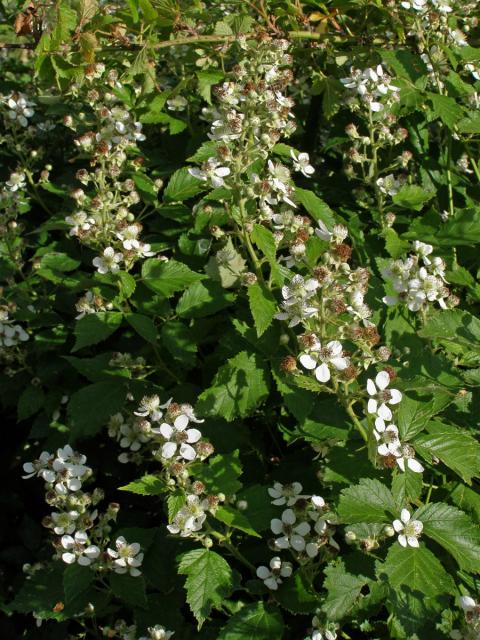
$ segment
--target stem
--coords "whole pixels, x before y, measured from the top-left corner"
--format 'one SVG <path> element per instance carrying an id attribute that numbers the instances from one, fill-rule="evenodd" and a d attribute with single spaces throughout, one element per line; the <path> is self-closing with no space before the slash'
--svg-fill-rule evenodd
<path id="1" fill-rule="evenodd" d="M 365 442 L 369 441 L 368 440 L 368 434 L 356 415 L 353 409 L 353 405 L 355 401 L 354 401 L 345 405 L 346 412 L 350 417 Z"/>

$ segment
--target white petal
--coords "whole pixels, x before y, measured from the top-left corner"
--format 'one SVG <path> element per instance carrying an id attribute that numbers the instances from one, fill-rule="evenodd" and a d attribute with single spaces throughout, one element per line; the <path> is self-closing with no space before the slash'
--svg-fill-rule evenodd
<path id="1" fill-rule="evenodd" d="M 282 514 L 281 518 L 283 523 L 290 525 L 293 525 L 296 521 L 296 517 L 294 511 L 291 509 L 286 509 Z"/>
<path id="2" fill-rule="evenodd" d="M 411 517 L 411 516 L 410 512 L 406 509 L 402 509 L 401 513 L 400 518 L 403 523 L 408 523 Z"/>
<path id="3" fill-rule="evenodd" d="M 302 551 L 304 550 L 306 545 L 303 537 L 299 535 L 295 534 L 293 534 L 290 538 L 290 543 L 293 549 L 297 551 Z"/>
<path id="4" fill-rule="evenodd" d="M 162 450 L 162 457 L 169 459 L 174 456 L 175 453 L 177 449 L 177 447 L 176 443 L 172 442 L 168 442 L 163 445 Z"/>
<path id="5" fill-rule="evenodd" d="M 309 534 L 310 530 L 310 525 L 306 522 L 302 522 L 294 528 L 294 531 L 299 535 L 303 537 Z"/>
<path id="6" fill-rule="evenodd" d="M 317 364 L 316 360 L 314 360 L 311 356 L 307 354 L 303 354 L 299 359 L 301 364 L 308 370 L 312 370 L 316 368 Z"/>
<path id="7" fill-rule="evenodd" d="M 265 566 L 259 566 L 256 571 L 256 576 L 262 580 L 263 580 L 267 579 L 270 575 L 270 570 Z"/>
<path id="8" fill-rule="evenodd" d="M 283 531 L 283 522 L 277 518 L 271 520 L 271 531 L 276 535 L 280 535 Z"/>
<path id="9" fill-rule="evenodd" d="M 391 411 L 388 406 L 384 403 L 383 403 L 378 407 L 377 411 L 379 416 L 385 420 L 389 421 L 392 419 L 393 415 Z"/>
<path id="10" fill-rule="evenodd" d="M 367 391 L 369 395 L 375 395 L 377 394 L 377 390 L 375 384 L 372 379 L 368 379 L 367 382 Z"/>
<path id="11" fill-rule="evenodd" d="M 375 379 L 376 385 L 380 390 L 384 390 L 389 384 L 390 382 L 390 378 L 389 374 L 385 371 L 380 371 L 377 375 Z"/>
<path id="12" fill-rule="evenodd" d="M 404 528 L 404 526 L 402 522 L 398 519 L 395 519 L 392 524 L 394 529 L 397 533 L 403 530 Z"/>
<path id="13" fill-rule="evenodd" d="M 286 549 L 290 547 L 290 543 L 289 539 L 285 536 L 281 536 L 283 537 L 277 538 L 274 542 L 275 546 L 279 549 Z"/>
<path id="14" fill-rule="evenodd" d="M 194 443 L 199 441 L 202 436 L 201 432 L 197 429 L 192 428 L 192 429 L 187 430 L 187 442 L 190 443 Z"/>
<path id="15" fill-rule="evenodd" d="M 417 548 L 419 547 L 419 543 L 418 539 L 414 536 L 409 536 L 407 537 L 408 545 L 412 547 Z"/>
<path id="16" fill-rule="evenodd" d="M 394 405 L 399 403 L 402 399 L 402 394 L 399 390 L 395 389 L 391 389 L 390 391 L 391 397 L 389 400 L 389 404 L 390 404 Z"/>
<path id="17" fill-rule="evenodd" d="M 328 365 L 325 363 L 323 363 L 315 369 L 315 376 L 318 381 L 323 383 L 328 381 L 329 379 L 330 381 L 330 371 Z"/>
<path id="18" fill-rule="evenodd" d="M 373 414 L 377 413 L 378 404 L 377 400 L 372 398 L 368 399 L 367 408 L 368 413 Z"/>
<path id="19" fill-rule="evenodd" d="M 476 606 L 476 601 L 472 598 L 469 596 L 463 596 L 461 597 L 460 598 L 460 604 L 463 610 L 468 612 L 469 611 L 473 610 Z"/>
<path id="20" fill-rule="evenodd" d="M 170 425 L 166 423 L 162 423 L 159 428 L 159 430 L 162 436 L 168 440 L 169 440 L 173 433 L 174 433 L 174 429 Z"/>
<path id="21" fill-rule="evenodd" d="M 62 559 L 65 563 L 69 564 L 73 564 L 74 563 L 76 558 L 75 554 L 67 552 L 66 552 L 62 554 Z"/>
<path id="22" fill-rule="evenodd" d="M 402 547 L 407 547 L 407 539 L 405 535 L 404 534 L 400 534 L 398 537 L 398 541 Z"/>
<path id="23" fill-rule="evenodd" d="M 181 414 L 175 419 L 174 424 L 175 428 L 179 430 L 184 430 L 188 425 L 189 421 L 188 417 L 184 414 Z"/>
<path id="24" fill-rule="evenodd" d="M 180 455 L 186 460 L 190 460 L 188 461 L 194 460 L 196 456 L 196 452 L 195 449 L 188 444 L 186 443 L 182 443 L 180 447 Z"/>
<path id="25" fill-rule="evenodd" d="M 409 458 L 407 462 L 407 465 L 413 472 L 417 473 L 421 473 L 425 470 L 424 469 L 420 462 L 413 458 Z"/>
<path id="26" fill-rule="evenodd" d="M 327 345 L 327 347 L 333 356 L 337 356 L 341 354 L 342 352 L 342 346 L 340 342 L 336 340 L 334 341 L 330 341 Z"/>
<path id="27" fill-rule="evenodd" d="M 346 358 L 342 357 L 335 357 L 330 360 L 330 361 L 333 366 L 338 370 L 341 371 L 348 367 L 348 361 Z"/>

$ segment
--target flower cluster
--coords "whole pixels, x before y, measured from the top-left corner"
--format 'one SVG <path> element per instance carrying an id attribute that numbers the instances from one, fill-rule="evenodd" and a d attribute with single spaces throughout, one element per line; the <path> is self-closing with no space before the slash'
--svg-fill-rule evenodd
<path id="1" fill-rule="evenodd" d="M 277 482 L 268 492 L 273 499 L 272 503 L 278 506 L 288 506 L 283 511 L 280 518 L 271 519 L 271 531 L 276 536 L 271 545 L 274 550 L 280 551 L 291 549 L 302 563 L 318 556 L 323 547 L 331 552 L 339 551 L 339 546 L 333 538 L 335 530 L 327 518 L 328 507 L 322 497 L 317 495 L 305 495 L 301 493 L 303 489 L 302 485 L 296 481 L 290 485 Z"/>
<path id="2" fill-rule="evenodd" d="M 375 68 L 367 68 L 362 70 L 351 67 L 350 72 L 350 76 L 342 79 L 341 82 L 346 88 L 352 92 L 352 96 L 347 100 L 352 109 L 360 105 L 374 112 L 382 112 L 390 107 L 394 102 L 398 101 L 398 96 L 399 88 L 392 83 L 392 78 L 379 63 Z"/>
<path id="3" fill-rule="evenodd" d="M 420 310 L 426 311 L 432 303 L 436 302 L 443 309 L 455 305 L 455 297 L 451 296 L 445 280 L 445 263 L 441 257 L 429 257 L 433 250 L 433 246 L 419 241 L 413 241 L 413 252 L 405 259 L 394 260 L 381 270 L 382 275 L 392 289 L 393 293 L 384 297 L 383 301 L 388 305 L 394 305 L 400 302 L 406 305 L 409 310 L 416 312 Z"/>
<path id="4" fill-rule="evenodd" d="M 402 401 L 402 393 L 397 389 L 389 387 L 391 380 L 390 373 L 385 370 L 378 373 L 374 379 L 367 379 L 367 391 L 368 397 L 367 410 L 368 414 L 374 416 L 375 424 L 372 432 L 376 443 L 376 451 L 384 467 L 391 467 L 396 465 L 403 473 L 407 467 L 412 471 L 418 473 L 423 472 L 423 467 L 415 458 L 415 450 L 410 444 L 401 442 L 398 427 L 390 421 L 394 419 L 392 409 Z"/>
<path id="5" fill-rule="evenodd" d="M 83 114 L 65 116 L 64 124 L 76 133 L 75 144 L 81 156 L 90 158 L 90 164 L 95 170 L 79 169 L 76 175 L 77 179 L 86 189 L 80 188 L 74 189 L 71 194 L 75 204 L 75 210 L 64 218 L 70 228 L 69 235 L 76 237 L 83 243 L 98 251 L 100 255 L 93 259 L 93 264 L 101 274 L 116 273 L 122 268 L 128 270 L 136 260 L 154 255 L 150 245 L 139 239 L 143 227 L 131 210 L 141 201 L 136 186 L 135 177 L 141 170 L 141 160 L 138 156 L 138 142 L 145 140 L 141 123 L 133 120 L 130 112 L 124 108 L 115 93 L 122 86 L 115 71 L 106 72 L 103 64 L 95 64 L 87 75 L 88 84 L 83 88 L 77 88 L 77 92 L 86 91 L 85 100 L 92 109 L 88 118 Z"/>
<path id="6" fill-rule="evenodd" d="M 0 96 L 0 102 L 6 110 L 8 119 L 12 126 L 17 126 L 25 128 L 29 125 L 29 121 L 35 114 L 35 104 L 26 94 L 19 92 L 15 92 L 5 96 Z"/>
<path id="7" fill-rule="evenodd" d="M 159 479 L 164 481 L 166 490 L 180 490 L 184 497 L 183 504 L 173 516 L 167 528 L 170 533 L 184 537 L 194 536 L 202 538 L 203 534 L 199 534 L 209 512 L 214 513 L 220 501 L 226 498 L 222 495 L 208 495 L 204 483 L 190 479 L 192 463 L 204 460 L 213 453 L 213 446 L 203 438 L 201 431 L 196 427 L 190 426 L 200 424 L 204 421 L 197 418 L 191 405 L 174 403 L 171 399 L 162 404 L 158 395 L 144 397 L 135 411 L 126 418 L 119 413 L 111 417 L 109 423 L 109 435 L 117 440 L 121 448 L 126 450 L 117 457 L 121 463 L 134 462 L 141 465 L 147 457 L 162 464 L 162 473 Z"/>
<path id="8" fill-rule="evenodd" d="M 29 340 L 29 335 L 20 324 L 13 324 L 13 321 L 9 317 L 8 309 L 0 309 L 0 347 L 6 347 L 8 348 L 16 346 L 20 343 Z"/>
<path id="9" fill-rule="evenodd" d="M 119 509 L 117 504 L 111 503 L 103 514 L 94 507 L 103 499 L 103 491 L 96 489 L 91 493 L 83 491 L 83 485 L 92 476 L 92 469 L 86 465 L 86 456 L 74 451 L 68 444 L 53 454 L 43 450 L 38 459 L 24 464 L 25 478 L 40 477 L 45 483 L 46 490 L 45 501 L 55 509 L 50 515 L 44 518 L 43 525 L 52 530 L 57 537 L 54 541 L 57 556 L 67 564 L 77 563 L 82 566 L 88 566 L 103 571 L 111 571 L 121 574 L 127 573 L 135 577 L 141 575 L 139 568 L 144 560 L 138 543 L 129 544 L 122 535 L 115 540 L 115 548 L 110 547 L 109 535 L 112 529 L 111 522 L 115 520 Z"/>

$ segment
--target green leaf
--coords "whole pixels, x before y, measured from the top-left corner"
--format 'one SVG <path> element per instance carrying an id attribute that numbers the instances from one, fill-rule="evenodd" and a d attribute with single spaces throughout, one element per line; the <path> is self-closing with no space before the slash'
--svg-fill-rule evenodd
<path id="1" fill-rule="evenodd" d="M 336 562 L 327 566 L 324 571 L 326 577 L 323 586 L 328 592 L 322 608 L 327 615 L 329 620 L 340 620 L 348 614 L 358 601 L 360 597 L 362 588 L 368 583 L 369 579 L 361 575 L 354 575 L 346 571 L 344 562 L 338 559 Z"/>
<path id="2" fill-rule="evenodd" d="M 449 220 L 438 229 L 435 230 L 432 240 L 436 244 L 442 246 L 458 246 L 456 245 L 468 246 L 480 243 L 480 209 L 475 208 L 457 211 L 454 218 Z"/>
<path id="3" fill-rule="evenodd" d="M 207 549 L 196 549 L 181 556 L 178 570 L 179 574 L 187 576 L 185 587 L 187 594 L 187 601 L 193 614 L 197 620 L 200 629 L 213 608 L 220 608 L 224 599 L 230 595 L 233 589 L 234 576 L 231 569 L 226 560 L 216 553 Z"/>
<path id="4" fill-rule="evenodd" d="M 242 531 L 250 536 L 261 538 L 261 535 L 254 530 L 247 517 L 240 511 L 229 505 L 217 507 L 215 514 L 215 518 L 230 527 Z"/>
<path id="5" fill-rule="evenodd" d="M 466 483 L 471 484 L 472 477 L 480 477 L 480 445 L 476 439 L 457 427 L 445 424 L 441 422 L 433 421 L 427 424 L 427 433 L 417 437 L 413 442 L 415 448 L 428 462 L 432 462 L 433 455 L 461 477 Z"/>
<path id="6" fill-rule="evenodd" d="M 430 419 L 450 404 L 453 399 L 452 394 L 445 390 L 439 390 L 432 394 L 424 394 L 418 393 L 415 398 L 405 394 L 398 408 L 397 417 L 397 425 L 402 440 L 408 441 L 420 432 L 424 430 L 427 423 Z"/>
<path id="7" fill-rule="evenodd" d="M 164 198 L 166 202 L 182 202 L 195 196 L 205 190 L 204 183 L 190 174 L 185 167 L 178 170 L 172 175 L 164 192 Z"/>
<path id="8" fill-rule="evenodd" d="M 234 495 L 242 487 L 242 483 L 238 479 L 242 473 L 242 466 L 239 459 L 239 451 L 235 450 L 233 453 L 217 455 L 210 459 L 208 465 L 204 463 L 199 464 L 194 476 L 205 484 L 207 493 L 216 494 L 221 492 L 227 495 Z"/>
<path id="9" fill-rule="evenodd" d="M 294 192 L 296 201 L 303 205 L 306 210 L 313 218 L 316 222 L 320 220 L 331 230 L 335 223 L 335 221 L 333 213 L 329 206 L 315 194 L 312 191 L 303 189 L 296 187 L 295 192 Z"/>
<path id="10" fill-rule="evenodd" d="M 398 509 L 401 510 L 406 503 L 416 501 L 420 496 L 423 484 L 422 479 L 422 475 L 423 474 L 411 471 L 407 466 L 404 473 L 396 469 L 392 482 L 392 494 L 395 500 Z"/>
<path id="11" fill-rule="evenodd" d="M 423 327 L 419 332 L 422 337 L 434 339 L 438 340 L 450 349 L 455 349 L 459 346 L 467 350 L 480 354 L 480 320 L 466 311 L 458 309 L 452 310 L 442 310 L 430 315 Z"/>
<path id="12" fill-rule="evenodd" d="M 203 99 L 209 104 L 211 104 L 211 90 L 212 86 L 216 85 L 224 78 L 224 74 L 222 71 L 214 70 L 203 70 L 196 73 L 198 80 L 198 92 Z"/>
<path id="13" fill-rule="evenodd" d="M 150 474 L 147 474 L 140 478 L 131 482 L 124 486 L 118 488 L 118 490 L 125 491 L 140 495 L 159 495 L 168 491 L 164 481 L 161 477 Z"/>
<path id="14" fill-rule="evenodd" d="M 455 558 L 461 568 L 470 572 L 480 572 L 480 529 L 478 525 L 474 524 L 466 514 L 455 507 L 442 503 L 430 503 L 417 510 L 412 517 L 423 522 L 423 534 L 433 539 Z"/>
<path id="15" fill-rule="evenodd" d="M 117 330 L 121 325 L 123 316 L 121 312 L 100 312 L 87 315 L 80 319 L 76 322 L 74 331 L 76 338 L 76 342 L 71 352 L 77 351 L 84 347 L 96 344 L 105 340 Z"/>
<path id="16" fill-rule="evenodd" d="M 127 574 L 119 574 L 112 572 L 109 578 L 110 587 L 114 595 L 118 598 L 125 604 L 131 607 L 138 608 L 146 608 L 147 604 L 145 585 L 145 581 L 142 576 L 134 577 Z"/>
<path id="17" fill-rule="evenodd" d="M 127 389 L 120 380 L 111 380 L 98 382 L 84 387 L 72 394 L 68 406 L 68 414 L 71 421 L 71 433 L 73 439 L 89 437 L 99 432 L 107 423 L 111 415 L 120 411 L 124 405 Z"/>
<path id="18" fill-rule="evenodd" d="M 80 261 L 73 258 L 64 253 L 56 252 L 50 252 L 42 257 L 40 264 L 40 269 L 45 268 L 60 272 L 69 272 L 74 270 L 81 264 Z"/>
<path id="19" fill-rule="evenodd" d="M 95 572 L 88 567 L 83 567 L 75 563 L 66 567 L 63 577 L 63 584 L 65 596 L 65 604 L 69 605 L 86 591 L 87 591 L 95 579 Z"/>
<path id="20" fill-rule="evenodd" d="M 143 339 L 152 344 L 156 344 L 158 340 L 156 327 L 152 319 L 141 314 L 133 313 L 129 313 L 125 315 L 127 321 Z"/>
<path id="21" fill-rule="evenodd" d="M 405 185 L 392 197 L 394 204 L 409 209 L 413 209 L 417 211 L 421 210 L 425 203 L 432 199 L 435 194 L 431 191 L 427 191 L 417 185 Z"/>
<path id="22" fill-rule="evenodd" d="M 431 627 L 431 621 L 435 611 L 441 611 L 445 606 L 445 598 L 441 597 L 447 593 L 455 593 L 455 584 L 433 553 L 422 545 L 419 549 L 401 547 L 397 542 L 390 547 L 384 564 L 377 563 L 377 574 L 380 580 L 389 586 L 389 594 L 387 600 L 388 609 L 396 616 L 398 622 L 402 628 L 403 634 L 399 637 L 425 637 L 424 633 Z"/>
<path id="23" fill-rule="evenodd" d="M 365 478 L 360 480 L 359 484 L 347 488 L 342 490 L 338 506 L 338 512 L 341 519 L 347 523 L 376 522 L 388 522 L 392 519 L 386 514 L 395 514 L 397 510 L 392 494 L 387 487 L 378 480 Z"/>
<path id="24" fill-rule="evenodd" d="M 428 99 L 431 101 L 435 117 L 440 118 L 442 121 L 448 128 L 453 129 L 457 122 L 462 118 L 464 111 L 462 107 L 458 105 L 454 98 L 453 98 L 435 93 L 428 93 Z"/>
<path id="25" fill-rule="evenodd" d="M 221 631 L 217 639 L 218 640 L 281 640 L 286 629 L 279 611 L 276 607 L 260 602 L 244 606 L 240 611 L 231 617 L 226 625 Z"/>
<path id="26" fill-rule="evenodd" d="M 262 335 L 271 324 L 277 309 L 277 303 L 275 299 L 268 289 L 263 285 L 256 283 L 248 287 L 247 292 L 250 307 L 258 337 Z"/>
<path id="27" fill-rule="evenodd" d="M 63 602 L 64 594 L 62 578 L 63 572 L 63 567 L 61 563 L 55 563 L 54 565 L 36 571 L 32 577 L 26 580 L 16 594 L 14 600 L 8 604 L 8 610 L 24 614 L 34 612 L 39 619 L 61 619 L 63 615 L 54 611 L 55 605 L 59 602 Z"/>
<path id="28" fill-rule="evenodd" d="M 150 204 L 156 202 L 157 199 L 158 189 L 155 185 L 154 181 L 146 175 L 142 173 L 136 173 L 132 176 L 136 188 L 139 193 L 144 201 L 145 202 Z"/>
<path id="29" fill-rule="evenodd" d="M 167 350 L 171 353 L 173 357 L 181 361 L 186 366 L 191 369 L 196 363 L 195 353 L 197 352 L 197 345 L 195 341 L 195 337 L 191 329 L 182 322 L 170 320 L 163 325 L 161 333 L 162 342 Z"/>
<path id="30" fill-rule="evenodd" d="M 313 613 L 318 609 L 319 603 L 319 595 L 314 589 L 304 572 L 300 569 L 287 579 L 283 581 L 275 595 L 275 599 L 284 608 L 294 614 L 304 614 Z"/>
<path id="31" fill-rule="evenodd" d="M 187 288 L 181 297 L 176 308 L 176 312 L 179 316 L 187 318 L 199 318 L 212 315 L 225 308 L 232 305 L 235 299 L 235 294 L 225 291 L 218 283 L 210 281 L 204 282 L 196 282 Z"/>
<path id="32" fill-rule="evenodd" d="M 255 224 L 251 233 L 252 241 L 255 243 L 265 256 L 269 262 L 274 262 L 276 258 L 276 243 L 273 235 L 271 231 L 262 225 L 258 224 Z"/>
<path id="33" fill-rule="evenodd" d="M 29 418 L 39 411 L 44 406 L 45 400 L 45 394 L 41 387 L 29 384 L 22 392 L 18 401 L 17 412 L 19 422 L 20 421 Z"/>
<path id="34" fill-rule="evenodd" d="M 236 417 L 245 417 L 252 414 L 255 409 L 268 397 L 268 375 L 264 364 L 258 355 L 242 351 L 220 368 L 215 376 L 211 387 L 205 390 L 199 397 L 197 408 L 202 415 L 219 415 L 229 422 Z"/>
<path id="35" fill-rule="evenodd" d="M 138 0 L 138 5 L 141 10 L 144 19 L 147 24 L 153 22 L 157 19 L 158 15 L 151 3 L 150 0 Z"/>
<path id="36" fill-rule="evenodd" d="M 192 271 L 187 265 L 171 259 L 167 262 L 159 261 L 156 258 L 146 259 L 142 266 L 142 276 L 144 284 L 153 291 L 166 297 L 171 297 L 175 292 L 184 290 L 190 285 L 203 279 L 207 276 Z"/>

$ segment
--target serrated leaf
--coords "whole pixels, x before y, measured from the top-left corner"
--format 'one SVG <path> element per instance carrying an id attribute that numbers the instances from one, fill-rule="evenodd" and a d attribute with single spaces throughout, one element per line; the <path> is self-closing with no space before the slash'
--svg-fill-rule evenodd
<path id="1" fill-rule="evenodd" d="M 232 528 L 237 529 L 247 534 L 247 535 L 260 538 L 262 536 L 254 530 L 247 517 L 240 511 L 229 505 L 217 507 L 215 514 L 215 518 L 221 522 Z"/>
<path id="2" fill-rule="evenodd" d="M 344 561 L 338 560 L 333 564 L 331 564 L 326 567 L 324 572 L 326 577 L 323 586 L 329 592 L 322 606 L 323 611 L 327 614 L 329 620 L 339 620 L 346 616 L 356 603 L 360 597 L 362 588 L 369 582 L 369 579 L 361 575 L 354 575 L 346 571 Z"/>
<path id="3" fill-rule="evenodd" d="M 45 395 L 43 390 L 39 385 L 35 386 L 30 383 L 22 392 L 18 401 L 17 412 L 18 420 L 20 421 L 29 418 L 39 411 L 44 406 L 45 400 Z"/>
<path id="4" fill-rule="evenodd" d="M 236 417 L 245 417 L 253 412 L 257 406 L 263 402 L 268 395 L 269 388 L 268 383 L 268 376 L 265 366 L 258 355 L 242 351 L 220 368 L 215 376 L 211 387 L 205 390 L 199 397 L 197 408 L 200 413 L 206 415 L 218 415 L 230 422 Z"/>
<path id="5" fill-rule="evenodd" d="M 436 117 L 441 119 L 444 124 L 452 130 L 456 124 L 464 116 L 464 111 L 462 107 L 458 105 L 454 98 L 434 93 L 429 93 L 428 97 L 432 104 L 433 110 Z"/>
<path id="6" fill-rule="evenodd" d="M 99 432 L 102 427 L 106 425 L 110 416 L 121 410 L 124 404 L 126 396 L 126 387 L 118 378 L 117 380 L 101 381 L 84 387 L 72 394 L 68 406 L 68 414 L 71 421 L 71 433 L 73 439 L 89 437 Z"/>
<path id="7" fill-rule="evenodd" d="M 75 563 L 66 567 L 63 577 L 63 584 L 65 596 L 65 604 L 68 605 L 71 603 L 89 588 L 95 579 L 95 572 L 88 567 L 81 566 Z"/>
<path id="8" fill-rule="evenodd" d="M 359 484 L 342 490 L 338 506 L 338 513 L 341 519 L 347 523 L 376 522 L 390 522 L 392 518 L 387 514 L 396 514 L 396 507 L 395 502 L 389 489 L 379 481 L 374 479 L 365 478 L 360 480 Z"/>
<path id="9" fill-rule="evenodd" d="M 224 72 L 217 70 L 203 70 L 201 71 L 197 71 L 196 73 L 198 81 L 198 92 L 203 99 L 209 104 L 211 104 L 211 87 L 219 83 L 224 77 Z"/>
<path id="10" fill-rule="evenodd" d="M 145 582 L 143 576 L 132 577 L 128 574 L 118 574 L 111 571 L 109 579 L 110 587 L 114 595 L 118 598 L 125 604 L 131 607 L 140 608 L 146 608 L 147 604 Z"/>
<path id="11" fill-rule="evenodd" d="M 96 344 L 105 340 L 119 328 L 122 322 L 123 314 L 119 312 L 101 312 L 87 315 L 77 321 L 75 325 L 74 331 L 76 338 L 76 342 L 71 352 L 77 351 L 84 347 Z"/>
<path id="12" fill-rule="evenodd" d="M 150 474 L 147 474 L 140 478 L 118 488 L 118 490 L 125 491 L 140 495 L 159 495 L 166 492 L 167 488 L 165 482 L 161 477 Z"/>
<path id="13" fill-rule="evenodd" d="M 277 303 L 275 299 L 268 289 L 263 285 L 256 283 L 248 287 L 247 292 L 250 307 L 258 337 L 260 337 L 272 323 L 274 316 L 277 311 Z"/>
<path id="14" fill-rule="evenodd" d="M 242 487 L 242 483 L 238 479 L 242 473 L 242 466 L 239 459 L 239 451 L 237 449 L 232 453 L 224 454 L 215 456 L 210 459 L 208 465 L 204 463 L 199 464 L 194 476 L 205 484 L 207 493 L 216 494 L 221 492 L 227 495 L 234 495 Z"/>
<path id="15" fill-rule="evenodd" d="M 164 198 L 166 202 L 183 202 L 205 190 L 204 183 L 190 174 L 185 167 L 178 170 L 172 175 L 164 192 Z"/>
<path id="16" fill-rule="evenodd" d="M 443 310 L 431 315 L 424 324 L 423 328 L 419 330 L 419 334 L 424 337 L 438 340 L 450 348 L 455 348 L 460 346 L 480 354 L 480 320 L 466 311 L 458 309 L 453 310 Z"/>
<path id="17" fill-rule="evenodd" d="M 439 389 L 433 395 L 417 393 L 415 398 L 405 394 L 404 395 L 397 411 L 397 424 L 401 438 L 408 441 L 424 429 L 429 420 L 445 408 L 452 402 L 453 398 L 452 394 L 448 391 Z"/>
<path id="18" fill-rule="evenodd" d="M 319 605 L 320 596 L 315 590 L 304 572 L 300 569 L 287 579 L 283 581 L 275 595 L 276 600 L 282 607 L 295 614 L 303 614 L 314 613 L 317 609 Z"/>
<path id="19" fill-rule="evenodd" d="M 244 606 L 240 611 L 231 617 L 225 627 L 224 626 L 216 640 L 280 640 L 284 637 L 285 627 L 280 613 L 276 607 L 259 602 L 259 603 Z"/>
<path id="20" fill-rule="evenodd" d="M 307 212 L 312 216 L 315 221 L 321 220 L 329 229 L 333 228 L 335 221 L 333 213 L 329 206 L 320 198 L 316 194 L 309 190 L 301 189 L 297 187 L 294 192 L 296 201 L 303 205 Z"/>
<path id="21" fill-rule="evenodd" d="M 179 316 L 187 318 L 199 318 L 212 315 L 229 306 L 233 303 L 236 297 L 234 293 L 223 290 L 220 284 L 210 281 L 204 282 L 196 282 L 187 288 L 181 297 L 176 308 L 176 312 Z"/>
<path id="22" fill-rule="evenodd" d="M 413 442 L 416 451 L 431 463 L 433 455 L 455 472 L 466 482 L 470 484 L 473 477 L 480 477 L 480 445 L 477 440 L 457 427 L 440 422 L 432 421 L 427 424 L 427 433 L 419 435 Z"/>
<path id="23" fill-rule="evenodd" d="M 417 185 L 405 185 L 392 197 L 394 204 L 409 209 L 413 209 L 417 211 L 421 210 L 425 203 L 432 199 L 435 194 L 431 191 L 427 191 Z"/>
<path id="24" fill-rule="evenodd" d="M 433 539 L 455 558 L 461 568 L 467 571 L 474 572 L 480 571 L 480 527 L 472 522 L 465 513 L 454 507 L 444 503 L 431 503 L 419 508 L 413 515 L 412 518 L 419 520 L 423 523 L 423 535 Z"/>
<path id="25" fill-rule="evenodd" d="M 420 496 L 423 484 L 421 473 L 414 472 L 406 466 L 404 473 L 396 469 L 392 482 L 392 494 L 399 510 L 407 503 L 416 501 Z"/>
<path id="26" fill-rule="evenodd" d="M 152 344 L 156 344 L 158 339 L 156 327 L 152 319 L 141 314 L 135 313 L 129 313 L 125 315 L 127 321 L 143 339 Z"/>
<path id="27" fill-rule="evenodd" d="M 377 574 L 380 580 L 388 584 L 389 589 L 388 608 L 396 617 L 403 630 L 410 637 L 423 631 L 431 625 L 432 612 L 442 610 L 445 606 L 445 597 L 442 601 L 442 595 L 446 593 L 455 593 L 455 584 L 433 553 L 422 545 L 419 549 L 401 547 L 398 543 L 391 545 L 384 564 L 377 563 Z"/>
<path id="28" fill-rule="evenodd" d="M 193 614 L 197 618 L 199 630 L 213 608 L 220 608 L 224 599 L 230 595 L 233 589 L 233 581 L 234 577 L 231 568 L 223 557 L 209 549 L 196 549 L 181 556 L 178 573 L 187 576 L 185 587 L 187 594 L 187 601 Z"/>
<path id="29" fill-rule="evenodd" d="M 142 273 L 143 283 L 149 288 L 157 293 L 167 297 L 172 296 L 175 292 L 184 290 L 190 285 L 207 277 L 193 271 L 185 264 L 171 259 L 167 262 L 159 261 L 153 258 L 145 261 L 142 266 Z"/>

